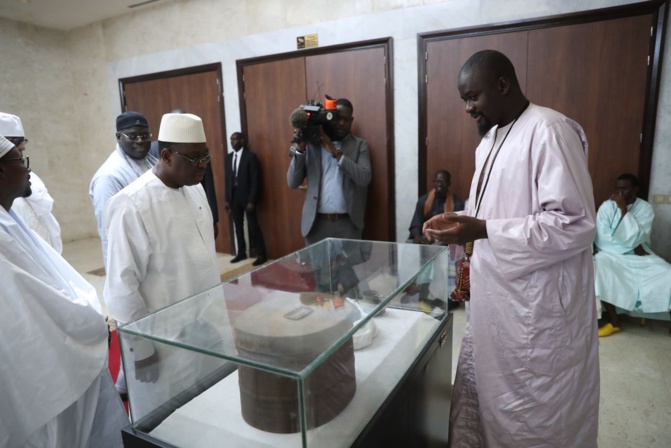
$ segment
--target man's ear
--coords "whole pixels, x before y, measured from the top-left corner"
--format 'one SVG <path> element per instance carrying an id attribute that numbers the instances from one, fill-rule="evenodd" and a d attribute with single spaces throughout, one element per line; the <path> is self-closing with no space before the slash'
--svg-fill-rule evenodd
<path id="1" fill-rule="evenodd" d="M 501 95 L 504 96 L 509 92 L 510 88 L 510 83 L 507 77 L 500 77 L 497 82 L 497 87 Z"/>
<path id="2" fill-rule="evenodd" d="M 169 167 L 172 163 L 172 154 L 170 150 L 166 147 L 164 147 L 159 149 L 159 159 L 166 163 Z"/>
<path id="3" fill-rule="evenodd" d="M 117 143 L 120 143 L 121 139 L 121 134 L 120 132 L 116 132 L 116 139 Z"/>

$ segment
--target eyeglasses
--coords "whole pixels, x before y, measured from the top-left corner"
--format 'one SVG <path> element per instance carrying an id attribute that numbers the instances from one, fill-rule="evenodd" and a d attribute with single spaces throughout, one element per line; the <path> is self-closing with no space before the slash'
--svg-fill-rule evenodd
<path id="1" fill-rule="evenodd" d="M 187 156 L 177 151 L 170 148 L 168 148 L 170 151 L 178 155 L 187 160 L 193 165 L 195 166 L 201 162 L 210 163 L 211 159 L 211 154 L 206 154 L 205 156 L 193 158 Z"/>
<path id="2" fill-rule="evenodd" d="M 22 157 L 7 159 L 0 159 L 0 162 L 2 162 L 21 161 L 21 164 L 28 170 L 30 165 L 29 161 L 29 157 L 27 156 L 22 156 Z"/>
<path id="3" fill-rule="evenodd" d="M 23 137 L 9 137 L 8 140 L 18 147 L 21 143 L 28 143 L 28 139 L 27 139 Z"/>
<path id="4" fill-rule="evenodd" d="M 138 142 L 146 141 L 150 140 L 152 138 L 152 134 L 150 133 L 143 133 L 135 134 L 137 133 L 126 134 L 122 132 L 118 132 L 130 141 L 140 141 Z"/>

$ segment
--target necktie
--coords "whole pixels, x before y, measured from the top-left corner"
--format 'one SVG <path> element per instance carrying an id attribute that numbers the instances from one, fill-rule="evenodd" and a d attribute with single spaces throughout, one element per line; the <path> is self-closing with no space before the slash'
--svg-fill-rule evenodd
<path id="1" fill-rule="evenodd" d="M 234 153 L 233 166 L 234 185 L 237 186 L 237 153 Z"/>

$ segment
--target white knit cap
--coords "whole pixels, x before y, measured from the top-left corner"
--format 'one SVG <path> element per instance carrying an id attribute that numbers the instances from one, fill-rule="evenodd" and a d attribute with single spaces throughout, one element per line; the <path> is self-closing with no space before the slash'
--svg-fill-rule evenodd
<path id="1" fill-rule="evenodd" d="M 1 135 L 0 136 L 0 158 L 2 157 L 12 150 L 15 146 L 14 144 Z"/>
<path id="2" fill-rule="evenodd" d="M 205 143 L 206 139 L 203 124 L 201 118 L 195 115 L 186 113 L 181 114 L 177 113 L 169 113 L 163 115 L 160 126 L 158 140 L 162 142 L 181 143 Z"/>
<path id="3" fill-rule="evenodd" d="M 25 137 L 24 129 L 23 128 L 22 123 L 19 117 L 15 115 L 0 112 L 0 135 L 7 137 Z"/>

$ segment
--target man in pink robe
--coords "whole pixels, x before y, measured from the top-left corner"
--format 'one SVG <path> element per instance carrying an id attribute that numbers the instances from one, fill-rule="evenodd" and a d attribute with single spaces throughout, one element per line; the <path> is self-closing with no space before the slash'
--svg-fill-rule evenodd
<path id="1" fill-rule="evenodd" d="M 462 214 L 445 214 L 434 217 L 423 228 L 432 240 L 461 245 L 475 240 L 470 270 L 471 295 L 452 401 L 450 436 L 452 448 L 471 447 L 596 447 L 599 409 L 599 370 L 594 278 L 591 249 L 595 234 L 595 210 L 592 185 L 587 166 L 587 144 L 584 132 L 578 124 L 555 111 L 529 103 L 521 90 L 512 64 L 507 57 L 497 51 L 485 50 L 472 56 L 460 71 L 458 87 L 468 113 L 474 118 L 484 137 L 476 151 L 476 167 L 467 210 Z"/>

